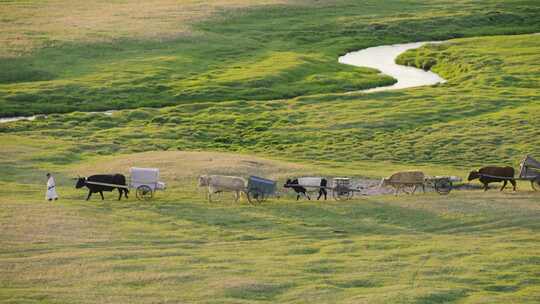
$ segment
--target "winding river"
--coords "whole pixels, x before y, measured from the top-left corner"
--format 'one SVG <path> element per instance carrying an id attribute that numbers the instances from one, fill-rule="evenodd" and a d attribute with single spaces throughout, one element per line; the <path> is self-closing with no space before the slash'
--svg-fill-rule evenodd
<path id="1" fill-rule="evenodd" d="M 348 53 L 338 58 L 339 63 L 362 67 L 367 67 L 376 69 L 385 74 L 397 79 L 397 83 L 390 86 L 386 86 L 358 91 L 367 93 L 374 92 L 400 89 L 437 84 L 446 81 L 438 75 L 430 71 L 426 71 L 412 67 L 403 66 L 395 63 L 395 59 L 402 53 L 408 50 L 418 48 L 429 43 L 442 43 L 440 42 L 416 42 L 412 43 L 388 45 L 372 47 L 357 51 Z M 4 118 L 0 118 L 0 123 L 6 123 L 21 120 L 34 120 L 38 115 L 32 116 L 25 116 Z M 106 115 L 110 115 L 115 111 L 106 111 L 104 112 L 90 112 L 93 113 L 102 113 Z"/>
<path id="2" fill-rule="evenodd" d="M 378 87 L 360 91 L 365 93 L 400 89 L 444 83 L 446 81 L 438 75 L 430 71 L 426 71 L 417 68 L 400 65 L 394 62 L 399 55 L 408 50 L 418 48 L 426 44 L 435 43 L 442 43 L 440 42 L 416 42 L 412 43 L 387 45 L 372 47 L 357 51 L 348 53 L 346 55 L 339 57 L 338 62 L 345 64 L 361 67 L 367 67 L 376 69 L 385 74 L 397 79 L 397 83 L 389 86 Z"/>
<path id="3" fill-rule="evenodd" d="M 14 117 L 0 118 L 0 124 L 2 123 L 15 122 L 13 121 L 25 120 L 32 121 L 36 119 L 39 116 L 46 118 L 48 116 L 45 114 L 37 114 L 39 115 L 28 116 L 20 116 Z M 85 112 L 83 113 L 92 114 L 103 114 L 108 116 L 112 115 L 115 111 L 116 110 L 108 110 L 106 111 L 101 111 L 95 112 L 97 111 L 89 112 Z"/>

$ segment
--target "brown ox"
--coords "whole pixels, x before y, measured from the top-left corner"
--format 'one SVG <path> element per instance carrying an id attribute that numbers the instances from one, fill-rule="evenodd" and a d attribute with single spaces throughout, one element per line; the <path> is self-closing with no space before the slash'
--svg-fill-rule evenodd
<path id="1" fill-rule="evenodd" d="M 406 193 L 408 188 L 412 189 L 410 193 L 414 194 L 418 186 L 422 187 L 424 194 L 425 192 L 425 176 L 423 172 L 419 171 L 403 171 L 392 174 L 389 178 L 383 178 L 381 182 L 380 187 L 388 186 L 392 186 L 395 190 L 394 194 L 397 195 L 400 190 Z"/>
<path id="2" fill-rule="evenodd" d="M 472 180 L 477 179 L 484 185 L 484 191 L 488 191 L 488 184 L 496 182 L 504 182 L 500 190 L 501 191 L 506 187 L 508 180 L 513 186 L 513 190 L 516 191 L 516 183 L 514 177 L 514 168 L 508 166 L 504 167 L 492 166 L 488 166 L 482 168 L 477 171 L 471 171 L 468 177 L 468 181 Z"/>

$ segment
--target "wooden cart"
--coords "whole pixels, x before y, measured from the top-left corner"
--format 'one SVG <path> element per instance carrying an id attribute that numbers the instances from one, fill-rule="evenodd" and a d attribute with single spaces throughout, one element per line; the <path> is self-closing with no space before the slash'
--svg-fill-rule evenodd
<path id="1" fill-rule="evenodd" d="M 536 160 L 530 155 L 526 155 L 526 156 L 520 163 L 520 172 L 518 178 L 515 180 L 525 180 L 530 181 L 532 189 L 536 191 L 540 191 L 540 162 Z"/>
<path id="2" fill-rule="evenodd" d="M 272 180 L 254 176 L 250 176 L 248 180 L 246 191 L 247 197 L 249 202 L 253 204 L 260 203 L 266 200 L 270 196 L 275 195 L 277 182 Z"/>
<path id="3" fill-rule="evenodd" d="M 351 184 L 351 179 L 349 178 L 341 177 L 337 177 L 332 179 L 332 185 L 331 189 L 332 193 L 332 197 L 336 200 L 347 200 L 352 198 L 354 194 L 354 191 L 358 191 L 356 189 L 352 189 Z"/>
<path id="4" fill-rule="evenodd" d="M 429 186 L 432 186 L 436 192 L 442 195 L 446 195 L 450 193 L 450 192 L 453 188 L 453 184 L 456 182 L 461 182 L 462 180 L 461 178 L 454 176 L 435 176 L 431 177 L 426 177 L 425 180 L 425 184 Z"/>

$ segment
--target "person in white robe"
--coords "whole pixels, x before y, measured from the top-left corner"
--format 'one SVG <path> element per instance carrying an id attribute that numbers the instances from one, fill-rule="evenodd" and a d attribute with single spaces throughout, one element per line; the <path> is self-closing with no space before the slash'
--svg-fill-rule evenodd
<path id="1" fill-rule="evenodd" d="M 58 198 L 58 196 L 56 190 L 56 186 L 54 178 L 50 173 L 47 173 L 47 185 L 46 198 L 48 201 L 57 200 Z"/>

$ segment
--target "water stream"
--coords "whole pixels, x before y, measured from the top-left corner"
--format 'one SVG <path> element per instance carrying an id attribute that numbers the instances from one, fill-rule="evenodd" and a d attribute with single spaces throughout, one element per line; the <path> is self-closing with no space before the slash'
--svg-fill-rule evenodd
<path id="1" fill-rule="evenodd" d="M 446 81 L 438 75 L 430 71 L 426 71 L 417 68 L 399 65 L 395 61 L 399 55 L 408 50 L 418 48 L 426 44 L 433 43 L 442 43 L 440 42 L 417 42 L 411 43 L 378 46 L 348 53 L 346 55 L 339 57 L 338 62 L 345 64 L 361 67 L 367 67 L 376 69 L 385 74 L 397 79 L 397 83 L 392 85 L 363 90 L 360 92 L 374 92 L 401 89 L 421 86 L 432 85 Z"/>

